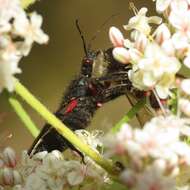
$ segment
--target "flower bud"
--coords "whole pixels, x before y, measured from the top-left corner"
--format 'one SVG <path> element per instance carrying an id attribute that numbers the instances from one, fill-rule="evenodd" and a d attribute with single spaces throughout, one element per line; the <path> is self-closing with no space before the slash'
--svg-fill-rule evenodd
<path id="1" fill-rule="evenodd" d="M 188 95 L 190 95 L 190 79 L 184 79 L 183 81 L 182 79 L 181 86 L 182 91 Z"/>
<path id="2" fill-rule="evenodd" d="M 183 11 L 187 11 L 189 7 L 188 3 L 189 5 L 189 0 L 182 0 L 178 1 L 173 1 L 171 4 L 171 11 L 174 12 Z"/>
<path id="3" fill-rule="evenodd" d="M 126 187 L 130 187 L 130 188 L 134 186 L 136 182 L 136 178 L 134 173 L 133 172 L 133 171 L 128 170 L 124 170 L 120 175 L 120 177 L 119 177 L 122 182 L 126 185 L 128 186 Z"/>
<path id="4" fill-rule="evenodd" d="M 18 171 L 14 170 L 13 172 L 14 184 L 15 185 L 19 184 L 23 181 L 22 180 L 20 173 Z"/>
<path id="5" fill-rule="evenodd" d="M 167 24 L 162 24 L 156 29 L 155 33 L 156 37 L 156 42 L 159 44 L 161 44 L 166 40 L 170 39 L 171 35 L 170 31 L 166 25 Z"/>
<path id="6" fill-rule="evenodd" d="M 40 160 L 42 160 L 46 155 L 47 157 L 48 152 L 46 151 L 41 151 L 43 152 L 39 152 L 35 154 L 34 154 L 33 158 L 35 161 Z"/>
<path id="7" fill-rule="evenodd" d="M 1 158 L 0 160 L 0 168 L 3 168 L 5 164 L 3 160 Z"/>
<path id="8" fill-rule="evenodd" d="M 3 158 L 5 162 L 6 165 L 10 167 L 15 167 L 16 165 L 16 155 L 13 149 L 9 147 L 8 147 L 4 149 L 3 154 Z"/>
<path id="9" fill-rule="evenodd" d="M 171 39 L 167 40 L 165 40 L 162 44 L 161 46 L 165 53 L 169 56 L 175 56 L 175 48 Z"/>
<path id="10" fill-rule="evenodd" d="M 60 151 L 56 150 L 54 150 L 50 153 L 54 156 L 56 157 L 54 158 L 57 158 L 59 160 L 63 160 L 63 155 Z"/>
<path id="11" fill-rule="evenodd" d="M 5 185 L 13 185 L 14 184 L 14 180 L 13 171 L 9 168 L 4 168 L 2 172 L 2 177 L 1 175 L 2 179 L 2 183 Z"/>
<path id="12" fill-rule="evenodd" d="M 140 53 L 137 49 L 133 48 L 128 51 L 129 53 L 130 61 L 133 63 L 138 63 L 142 57 L 141 51 Z"/>
<path id="13" fill-rule="evenodd" d="M 129 53 L 127 49 L 126 51 L 126 49 L 121 47 L 116 47 L 118 48 L 114 48 L 112 53 L 113 53 L 114 58 L 118 61 L 125 64 L 128 63 L 129 63 L 130 59 Z"/>
<path id="14" fill-rule="evenodd" d="M 165 160 L 163 159 L 158 159 L 156 160 L 155 160 L 153 164 L 157 171 L 161 172 L 159 173 L 164 173 L 166 170 L 167 165 Z"/>
<path id="15" fill-rule="evenodd" d="M 180 99 L 179 102 L 179 107 L 182 112 L 188 116 L 190 116 L 190 102 L 186 99 Z"/>
<path id="16" fill-rule="evenodd" d="M 124 39 L 123 35 L 120 31 L 120 30 L 115 27 L 111 27 L 109 31 L 109 36 L 110 40 L 115 47 L 122 47 L 123 45 Z"/>
<path id="17" fill-rule="evenodd" d="M 183 61 L 185 66 L 190 69 L 190 55 L 189 55 L 183 60 L 185 61 Z"/>
<path id="18" fill-rule="evenodd" d="M 144 51 L 148 43 L 148 41 L 147 37 L 143 34 L 139 34 L 136 38 L 135 43 L 135 48 L 141 52 L 145 52 Z"/>

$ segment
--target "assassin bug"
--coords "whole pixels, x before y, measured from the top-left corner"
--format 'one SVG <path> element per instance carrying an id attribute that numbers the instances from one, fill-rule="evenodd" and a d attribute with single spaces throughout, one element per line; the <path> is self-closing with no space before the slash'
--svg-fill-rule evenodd
<path id="1" fill-rule="evenodd" d="M 84 48 L 85 56 L 82 61 L 80 74 L 71 82 L 66 91 L 63 98 L 63 102 L 55 113 L 58 118 L 72 130 L 83 129 L 87 127 L 91 120 L 96 110 L 103 104 L 129 92 L 131 92 L 132 88 L 131 82 L 129 81 L 127 73 L 129 69 L 129 67 L 118 62 L 113 58 L 112 53 L 112 48 L 109 49 L 102 52 L 98 51 L 93 51 L 88 47 L 87 49 L 84 37 L 76 20 L 76 25 L 82 39 Z M 72 149 L 76 150 L 73 146 L 54 129 L 48 124 L 46 124 L 35 141 L 28 152 L 31 155 L 41 151 L 45 150 L 49 152 L 56 149 L 62 151 L 69 147 Z M 97 73 L 98 62 L 97 64 L 99 58 L 102 58 L 100 65 L 101 67 L 104 63 L 106 65 L 102 72 Z"/>

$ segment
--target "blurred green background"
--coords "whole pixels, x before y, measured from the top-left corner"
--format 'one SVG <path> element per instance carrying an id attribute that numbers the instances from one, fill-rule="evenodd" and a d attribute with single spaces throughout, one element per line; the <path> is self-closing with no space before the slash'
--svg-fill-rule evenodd
<path id="1" fill-rule="evenodd" d="M 101 31 L 91 45 L 92 45 L 93 49 L 105 49 L 111 46 L 108 36 L 109 27 L 114 25 L 122 29 L 122 25 L 127 23 L 129 18 L 135 14 L 129 8 L 129 1 L 125 0 L 41 0 L 31 7 L 30 10 L 35 10 L 42 15 L 44 20 L 43 24 L 43 28 L 50 38 L 48 45 L 39 46 L 35 44 L 29 56 L 23 59 L 19 66 L 22 68 L 23 73 L 18 76 L 21 82 L 43 103 L 53 112 L 55 111 L 59 104 L 65 89 L 72 78 L 79 72 L 81 60 L 84 55 L 82 43 L 78 32 L 75 25 L 75 20 L 78 18 L 87 42 L 97 31 L 102 23 L 112 15 L 119 13 L 119 15 L 111 19 Z M 29 132 L 24 128 L 22 123 L 11 108 L 4 93 L 0 97 L 0 145 L 3 146 L 11 145 L 18 151 L 26 149 L 31 145 L 33 138 Z M 115 124 L 130 108 L 130 107 L 125 97 L 124 97 L 108 103 L 98 110 L 91 124 L 91 128 L 100 128 L 107 130 Z M 42 128 L 45 122 L 30 107 L 25 104 L 23 104 L 39 128 Z M 152 0 L 146 1 L 142 1 L 135 0 L 134 3 L 139 10 L 142 6 L 148 6 L 151 11 L 153 4 Z M 9 139 L 5 138 L 10 134 L 14 135 Z"/>

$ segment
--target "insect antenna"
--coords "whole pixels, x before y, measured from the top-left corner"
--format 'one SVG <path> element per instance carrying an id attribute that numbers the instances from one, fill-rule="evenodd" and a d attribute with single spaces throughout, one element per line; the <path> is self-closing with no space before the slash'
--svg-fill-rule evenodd
<path id="1" fill-rule="evenodd" d="M 89 50 L 90 48 L 90 46 L 92 42 L 96 39 L 98 34 L 100 33 L 102 28 L 113 18 L 119 15 L 119 13 L 115 14 L 113 14 L 104 21 L 104 23 L 102 23 L 99 27 L 99 28 L 96 32 L 92 37 L 89 42 L 88 47 Z"/>
<path id="2" fill-rule="evenodd" d="M 77 18 L 76 20 L 75 23 L 76 21 L 76 26 L 82 40 L 83 44 L 84 51 L 87 57 L 88 54 L 88 51 L 86 45 L 85 39 L 81 29 L 79 25 L 79 21 Z"/>

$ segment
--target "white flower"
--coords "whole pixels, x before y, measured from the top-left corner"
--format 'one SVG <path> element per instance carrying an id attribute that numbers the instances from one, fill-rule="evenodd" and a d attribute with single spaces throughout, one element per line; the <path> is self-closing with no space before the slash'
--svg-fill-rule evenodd
<path id="1" fill-rule="evenodd" d="M 100 140 L 101 135 L 102 137 L 103 132 L 101 131 L 95 130 L 91 132 L 91 133 L 85 130 L 76 130 L 75 132 L 80 139 L 84 142 L 89 145 L 95 150 L 100 147 L 102 147 L 102 142 Z"/>
<path id="2" fill-rule="evenodd" d="M 140 59 L 138 63 L 133 65 L 133 69 L 129 72 L 129 76 L 130 80 L 133 82 L 133 85 L 141 90 L 146 90 L 150 89 L 155 86 L 156 89 L 159 96 L 164 99 L 165 98 L 169 95 L 169 90 L 172 86 L 172 83 L 174 83 L 174 77 L 180 68 L 180 62 L 176 59 L 178 58 L 168 56 L 158 45 L 154 43 L 151 43 L 147 45 L 147 46 L 144 53 L 144 58 Z"/>
<path id="3" fill-rule="evenodd" d="M 158 12 L 162 12 L 166 10 L 169 6 L 172 0 L 156 0 L 156 9 Z"/>
<path id="4" fill-rule="evenodd" d="M 186 10 L 188 7 L 189 1 L 187 0 L 156 0 L 156 8 L 157 12 L 161 13 L 168 10 L 170 7 L 172 11 Z"/>
<path id="5" fill-rule="evenodd" d="M 174 86 L 175 79 L 175 75 L 173 74 L 165 74 L 161 77 L 163 78 L 156 84 L 155 89 L 161 99 L 164 99 L 168 97 L 169 94 L 170 96 L 170 88 L 171 90 Z"/>
<path id="6" fill-rule="evenodd" d="M 161 47 L 165 53 L 169 56 L 175 56 L 175 48 L 172 40 L 170 37 L 170 39 L 163 41 L 163 44 L 162 42 Z"/>
<path id="7" fill-rule="evenodd" d="M 15 152 L 12 148 L 8 147 L 6 147 L 3 152 L 3 158 L 7 166 L 14 167 L 16 166 L 17 161 L 16 160 L 16 156 Z"/>
<path id="8" fill-rule="evenodd" d="M 181 85 L 181 90 L 188 95 L 190 95 L 190 79 L 184 79 L 185 80 L 182 80 L 181 84 L 180 87 Z"/>
<path id="9" fill-rule="evenodd" d="M 0 33 L 3 32 L 7 32 L 11 30 L 11 24 L 9 22 L 11 19 L 16 18 L 14 17 L 22 12 L 22 10 L 20 5 L 20 1 L 18 0 L 0 0 Z"/>
<path id="10" fill-rule="evenodd" d="M 25 153 L 24 154 L 21 165 L 19 170 L 23 178 L 24 183 L 22 185 L 23 189 L 32 190 L 36 190 L 39 188 L 50 190 L 61 190 L 68 187 L 81 185 L 85 185 L 87 180 L 87 182 L 97 180 L 97 183 L 103 184 L 106 180 L 107 175 L 105 171 L 101 167 L 96 164 L 89 158 L 85 160 L 85 165 L 79 160 L 64 160 L 62 153 L 57 150 L 47 153 L 46 151 L 38 153 L 31 158 Z M 98 135 L 99 137 L 99 132 L 95 132 L 91 135 L 94 137 Z M 33 187 L 32 184 L 37 177 L 38 179 L 36 183 Z M 83 129 L 83 135 L 87 134 L 87 140 L 91 142 L 88 138 L 89 138 L 88 133 L 84 133 Z"/>
<path id="11" fill-rule="evenodd" d="M 187 11 L 188 10 L 188 6 L 189 4 L 188 0 L 172 0 L 171 3 L 170 7 L 171 5 L 171 10 L 172 12 Z"/>
<path id="12" fill-rule="evenodd" d="M 141 69 L 145 71 L 152 72 L 153 77 L 158 78 L 156 77 L 160 77 L 165 73 L 163 72 L 170 73 L 176 73 L 180 68 L 180 64 L 178 60 L 174 57 L 170 57 L 165 54 L 159 46 L 154 43 L 150 43 L 146 48 L 144 55 L 144 58 L 140 61 L 138 65 L 139 69 Z"/>
<path id="13" fill-rule="evenodd" d="M 8 53 L 0 52 L 0 91 L 4 90 L 2 89 L 7 87 L 8 91 L 12 92 L 14 89 L 14 79 L 13 75 L 19 73 L 21 73 L 21 71 L 18 67 L 18 62 L 20 58 L 19 56 L 18 56 L 13 52 Z"/>
<path id="14" fill-rule="evenodd" d="M 39 176 L 34 173 L 35 174 L 32 174 L 28 177 L 26 182 L 25 187 L 24 189 L 31 190 L 40 190 L 38 189 L 43 190 L 49 190 L 49 189 L 46 184 L 46 181 L 45 181 L 39 177 Z"/>
<path id="15" fill-rule="evenodd" d="M 138 31 L 134 31 L 131 33 L 135 36 L 133 36 L 134 42 L 134 48 L 136 48 L 139 52 L 143 53 L 148 43 L 148 38 L 142 33 L 136 32 Z M 130 48 L 129 52 L 131 50 Z"/>
<path id="16" fill-rule="evenodd" d="M 41 44 L 48 42 L 48 36 L 41 31 L 42 17 L 35 13 L 31 13 L 28 18 L 25 12 L 21 6 L 20 0 L 0 0 L 0 92 L 5 88 L 11 92 L 14 90 L 14 75 L 22 72 L 18 66 L 20 59 L 24 56 L 28 55 L 29 51 L 31 50 L 32 44 L 34 41 Z"/>
<path id="17" fill-rule="evenodd" d="M 184 10 L 182 11 L 172 11 L 169 17 L 169 21 L 175 29 L 177 31 L 173 34 L 172 38 L 174 45 L 176 49 L 181 49 L 188 48 L 189 44 L 190 34 L 190 10 Z"/>
<path id="18" fill-rule="evenodd" d="M 67 163 L 70 164 L 66 166 L 68 166 L 69 169 L 70 167 L 70 172 L 68 172 L 67 177 L 67 179 L 70 185 L 72 185 L 72 186 L 81 184 L 83 181 L 85 176 L 86 166 L 80 164 L 79 162 L 75 161 L 71 161 Z"/>
<path id="19" fill-rule="evenodd" d="M 135 186 L 137 178 L 136 180 L 136 173 L 128 168 L 129 169 L 126 169 L 122 172 L 121 173 L 119 177 L 122 182 L 129 187 L 131 187 Z"/>
<path id="20" fill-rule="evenodd" d="M 118 61 L 124 64 L 125 64 L 129 63 L 130 59 L 130 55 L 128 50 L 125 48 L 121 47 L 118 47 L 114 48 L 112 53 L 113 53 L 114 58 Z"/>
<path id="21" fill-rule="evenodd" d="M 180 98 L 179 101 L 179 109 L 186 115 L 190 117 L 190 101 L 186 99 L 182 98 Z"/>
<path id="22" fill-rule="evenodd" d="M 138 14 L 130 19 L 128 24 L 123 27 L 127 30 L 131 30 L 134 29 L 146 35 L 150 35 L 149 34 L 151 30 L 151 27 L 149 25 L 150 23 L 159 24 L 160 24 L 162 20 L 161 18 L 156 16 L 148 17 L 147 18 L 146 14 L 148 10 L 148 9 L 144 7 L 139 10 Z"/>
<path id="23" fill-rule="evenodd" d="M 17 35 L 23 36 L 25 38 L 26 44 L 30 44 L 34 41 L 40 44 L 47 43 L 48 39 L 49 39 L 47 35 L 41 30 L 42 21 L 42 17 L 36 13 L 35 12 L 30 15 L 30 20 L 28 20 L 25 14 L 18 15 L 18 16 L 14 22 L 14 29 L 15 29 L 14 33 Z"/>
<path id="24" fill-rule="evenodd" d="M 123 45 L 124 39 L 123 35 L 119 29 L 115 27 L 111 27 L 109 30 L 109 36 L 110 40 L 115 47 L 122 47 Z"/>
<path id="25" fill-rule="evenodd" d="M 147 168 L 144 172 L 144 173 L 140 175 L 138 181 L 136 189 L 139 190 L 153 190 L 151 189 L 160 190 L 174 190 L 175 186 L 175 179 L 166 176 L 165 177 L 163 173 L 159 171 L 159 169 L 154 166 Z"/>
<path id="26" fill-rule="evenodd" d="M 190 68 L 190 55 L 189 51 L 186 57 L 185 57 L 183 61 L 184 65 L 188 68 Z"/>
<path id="27" fill-rule="evenodd" d="M 160 25 L 159 25 L 154 33 L 156 42 L 159 44 L 161 44 L 165 41 L 170 39 L 171 35 L 171 33 L 169 29 L 165 23 L 164 23 Z"/>

